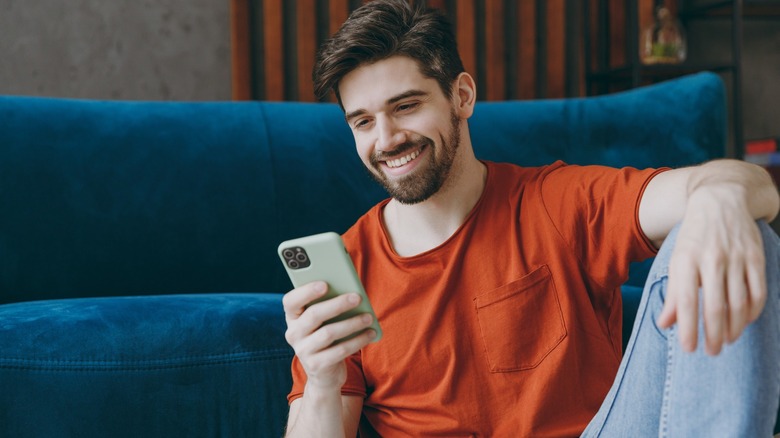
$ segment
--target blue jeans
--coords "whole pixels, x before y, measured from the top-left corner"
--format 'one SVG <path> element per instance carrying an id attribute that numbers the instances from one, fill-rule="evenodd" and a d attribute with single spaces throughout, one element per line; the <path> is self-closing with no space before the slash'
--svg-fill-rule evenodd
<path id="1" fill-rule="evenodd" d="M 582 437 L 683 437 L 706 436 L 729 437 L 768 437 L 772 435 L 780 399 L 780 238 L 767 224 L 759 222 L 766 254 L 768 294 L 766 306 L 758 320 L 748 326 L 741 337 L 733 344 L 724 346 L 719 356 L 708 356 L 703 350 L 703 326 L 700 318 L 699 345 L 695 353 L 686 353 L 680 348 L 675 326 L 667 330 L 659 329 L 655 322 L 662 309 L 666 292 L 668 264 L 677 234 L 677 227 L 670 233 L 657 256 L 646 283 L 631 336 L 615 380 L 599 411 L 583 433 Z"/>

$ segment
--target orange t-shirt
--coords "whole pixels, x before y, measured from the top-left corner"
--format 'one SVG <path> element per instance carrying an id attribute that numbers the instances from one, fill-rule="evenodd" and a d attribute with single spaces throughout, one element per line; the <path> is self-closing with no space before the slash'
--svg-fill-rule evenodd
<path id="1" fill-rule="evenodd" d="M 568 166 L 560 162 L 535 169 L 488 162 L 488 178 L 482 197 L 459 230 L 440 246 L 413 257 L 398 257 L 390 243 L 380 215 L 387 200 L 372 208 L 343 236 L 383 330 L 383 339 L 347 359 L 348 379 L 341 393 L 365 398 L 360 433 L 364 436 L 578 436 L 598 410 L 614 379 L 621 357 L 622 302 L 619 287 L 627 279 L 629 262 L 653 256 L 656 250 L 639 229 L 638 204 L 646 184 L 659 170 L 616 169 L 598 166 Z M 306 375 L 296 357 L 292 367 L 294 382 L 289 401 L 302 396 Z"/>

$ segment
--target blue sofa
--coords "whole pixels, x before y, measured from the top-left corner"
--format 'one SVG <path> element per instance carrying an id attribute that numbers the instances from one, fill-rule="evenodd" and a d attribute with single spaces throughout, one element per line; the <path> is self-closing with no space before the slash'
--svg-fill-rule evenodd
<path id="1" fill-rule="evenodd" d="M 197 103 L 98 101 L 0 96 L 0 411 L 0 437 L 132 437 L 281 436 L 286 418 L 292 352 L 285 341 L 281 294 L 291 287 L 274 250 L 282 240 L 328 230 L 343 232 L 385 193 L 366 176 L 340 109 L 332 104 L 241 102 Z M 726 135 L 725 93 L 720 78 L 708 72 L 608 96 L 587 98 L 478 104 L 470 125 L 476 152 L 481 159 L 539 165 L 562 159 L 570 163 L 644 167 L 690 165 L 723 155 Z M 644 275 L 641 265 L 623 289 L 628 333 Z"/>

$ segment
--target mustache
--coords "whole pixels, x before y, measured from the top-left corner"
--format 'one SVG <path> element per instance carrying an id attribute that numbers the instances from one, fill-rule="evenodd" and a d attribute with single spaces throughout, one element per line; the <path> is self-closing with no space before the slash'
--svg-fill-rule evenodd
<path id="1" fill-rule="evenodd" d="M 406 155 L 408 151 L 414 150 L 433 143 L 433 141 L 426 137 L 419 137 L 421 138 L 405 142 L 396 147 L 393 151 L 386 153 L 382 152 L 376 153 L 371 157 L 371 162 L 376 163 L 383 161 L 391 160 L 398 157 Z"/>

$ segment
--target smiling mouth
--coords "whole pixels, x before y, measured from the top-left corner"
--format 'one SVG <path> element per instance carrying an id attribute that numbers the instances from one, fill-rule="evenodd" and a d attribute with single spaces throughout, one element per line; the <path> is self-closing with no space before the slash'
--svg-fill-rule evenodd
<path id="1" fill-rule="evenodd" d="M 389 168 L 397 168 L 402 166 L 410 162 L 416 158 L 421 154 L 422 148 L 414 151 L 400 158 L 391 160 L 386 160 L 385 163 Z"/>

